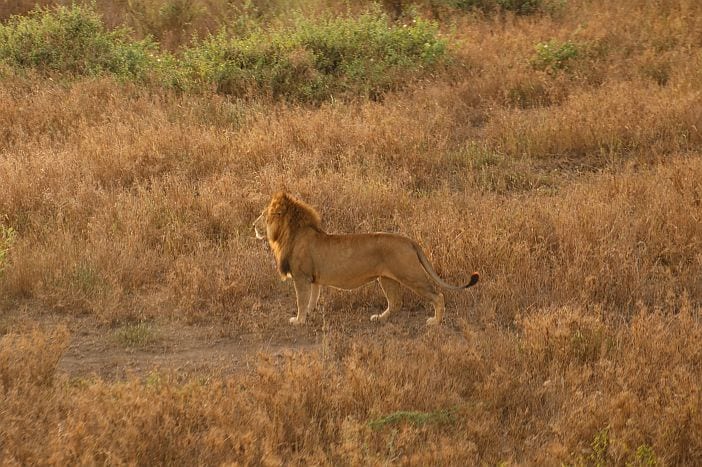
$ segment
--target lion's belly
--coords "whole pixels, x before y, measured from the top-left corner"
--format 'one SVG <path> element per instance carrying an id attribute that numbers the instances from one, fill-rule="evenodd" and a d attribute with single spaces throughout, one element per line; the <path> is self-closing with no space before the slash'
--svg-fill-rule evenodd
<path id="1" fill-rule="evenodd" d="M 374 280 L 382 274 L 382 267 L 378 264 L 369 264 L 365 262 L 345 261 L 342 257 L 338 260 L 327 264 L 318 270 L 318 274 L 315 278 L 315 282 L 324 285 L 342 289 L 354 289 Z"/>
<path id="2" fill-rule="evenodd" d="M 317 273 L 314 280 L 321 285 L 330 286 L 342 289 L 354 289 L 374 280 L 383 274 L 385 269 L 381 258 L 370 255 L 363 255 L 359 258 L 358 252 L 350 252 L 339 255 L 335 255 L 334 261 L 329 261 L 317 268 Z"/>
<path id="3" fill-rule="evenodd" d="M 332 277 L 325 277 L 315 281 L 318 285 L 328 286 L 340 289 L 349 290 L 357 288 L 378 278 L 380 276 L 377 275 L 369 277 L 368 276 L 352 278 Z"/>
<path id="4" fill-rule="evenodd" d="M 327 286 L 343 289 L 354 289 L 383 276 L 391 276 L 391 265 L 398 261 L 398 256 L 414 255 L 413 247 L 408 240 L 398 236 L 387 234 L 358 234 L 356 235 L 328 235 L 314 249 L 310 251 L 315 271 L 315 282 Z"/>

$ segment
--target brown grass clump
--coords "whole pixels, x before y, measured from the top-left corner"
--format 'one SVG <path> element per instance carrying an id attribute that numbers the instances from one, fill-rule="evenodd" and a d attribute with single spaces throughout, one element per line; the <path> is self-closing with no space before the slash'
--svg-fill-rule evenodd
<path id="1" fill-rule="evenodd" d="M 193 94 L 99 77 L 42 76 L 0 64 L 0 378 L 0 459 L 10 464 L 252 464 L 538 464 L 693 465 L 702 463 L 702 422 L 699 400 L 702 287 L 702 5 L 692 0 L 627 1 L 576 0 L 556 10 L 521 16 L 509 11 L 437 9 L 445 37 L 451 37 L 451 64 L 382 99 L 330 100 L 314 106 L 273 101 L 262 95 L 237 100 L 206 89 Z M 403 310 L 384 327 L 371 327 L 367 318 L 385 305 L 376 287 L 325 292 L 304 336 L 285 326 L 294 309 L 294 291 L 277 278 L 269 251 L 253 238 L 252 223 L 273 192 L 284 187 L 317 208 L 328 232 L 397 231 L 420 241 L 442 278 L 458 284 L 478 269 L 482 282 L 468 293 L 447 293 L 446 326 L 431 332 L 420 326 L 427 304 L 407 293 Z M 161 371 L 134 378 L 69 377 L 57 369 L 63 350 L 79 344 L 80 323 L 92 322 L 102 338 L 144 353 L 162 336 L 138 323 L 218 327 L 229 342 L 282 342 L 293 349 L 262 353 L 255 366 L 228 373 L 214 363 L 203 372 Z M 97 3 L 108 25 L 130 24 L 138 37 L 158 28 L 161 46 L 178 54 L 193 32 L 204 33 L 232 19 L 219 2 L 183 2 L 197 13 L 188 24 L 167 23 L 154 2 L 129 2 L 144 6 L 142 24 L 124 2 Z M 242 17 L 257 27 L 289 20 L 282 2 L 255 2 L 260 14 Z M 323 2 L 300 2 L 303 14 L 314 16 L 342 8 Z M 0 7 L 0 18 L 27 10 L 26 1 Z M 429 12 L 434 2 L 417 2 Z"/>

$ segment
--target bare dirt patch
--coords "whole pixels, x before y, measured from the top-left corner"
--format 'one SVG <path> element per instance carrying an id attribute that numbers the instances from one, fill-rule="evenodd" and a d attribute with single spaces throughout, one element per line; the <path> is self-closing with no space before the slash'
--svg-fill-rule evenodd
<path id="1" fill-rule="evenodd" d="M 372 336 L 379 339 L 397 338 L 411 340 L 426 332 L 425 320 L 429 311 L 422 308 L 414 308 L 397 313 L 388 323 L 378 325 L 369 321 L 371 308 L 351 311 L 347 310 L 328 312 L 324 309 L 310 316 L 306 326 L 291 326 L 288 322 L 288 315 L 280 304 L 271 304 L 270 313 L 279 318 L 267 320 L 264 328 L 255 332 L 238 332 L 234 324 L 224 321 L 190 324 L 176 321 L 128 323 L 113 326 L 100 324 L 91 317 L 37 312 L 22 308 L 9 313 L 0 321 L 0 329 L 3 333 L 37 328 L 44 329 L 65 326 L 70 334 L 70 344 L 58 363 L 57 372 L 73 379 L 97 377 L 107 380 L 123 380 L 135 376 L 144 377 L 153 372 L 172 372 L 183 377 L 196 375 L 219 376 L 255 369 L 260 358 L 282 358 L 289 352 L 310 352 L 323 349 L 332 336 L 342 336 L 349 340 L 363 336 Z M 449 331 L 458 327 L 458 322 L 449 316 L 445 325 Z M 140 335 L 132 340 L 124 337 L 125 329 L 129 332 L 143 332 L 146 337 Z"/>

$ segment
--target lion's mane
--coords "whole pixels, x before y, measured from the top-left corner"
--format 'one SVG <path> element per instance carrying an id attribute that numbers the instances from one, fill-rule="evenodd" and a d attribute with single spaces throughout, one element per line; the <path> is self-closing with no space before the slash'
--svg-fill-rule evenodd
<path id="1" fill-rule="evenodd" d="M 307 227 L 322 232 L 320 216 L 313 207 L 283 192 L 279 192 L 274 195 L 268 207 L 268 219 L 273 228 L 272 230 L 271 245 L 280 274 L 285 278 L 291 272 L 289 260 L 292 252 L 296 236 Z"/>

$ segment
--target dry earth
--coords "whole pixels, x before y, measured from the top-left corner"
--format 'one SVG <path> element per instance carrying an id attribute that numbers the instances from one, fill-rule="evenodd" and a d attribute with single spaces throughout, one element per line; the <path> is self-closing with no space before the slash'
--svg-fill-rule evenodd
<path id="1" fill-rule="evenodd" d="M 278 324 L 269 324 L 259 331 L 242 333 L 226 322 L 192 323 L 173 321 L 151 321 L 136 325 L 112 326 L 97 323 L 92 317 L 49 313 L 40 314 L 26 307 L 10 312 L 0 321 L 0 325 L 17 332 L 34 328 L 49 329 L 64 325 L 70 333 L 70 343 L 56 370 L 72 379 L 88 378 L 97 376 L 107 380 L 123 380 L 135 376 L 146 377 L 154 371 L 172 373 L 183 377 L 196 376 L 220 376 L 255 369 L 258 361 L 265 357 L 282 358 L 294 351 L 321 350 L 327 337 L 336 333 L 349 337 L 372 336 L 377 339 L 395 338 L 410 341 L 427 332 L 425 322 L 431 308 L 405 308 L 384 324 L 371 323 L 368 318 L 376 310 L 372 307 L 351 311 L 328 311 L 322 302 L 318 310 L 308 317 L 308 325 L 295 328 L 287 323 L 288 316 L 286 304 L 273 301 L 263 306 L 270 314 L 279 316 Z M 458 320 L 451 316 L 445 316 L 444 332 L 460 335 Z M 452 314 L 449 307 L 446 314 Z"/>

